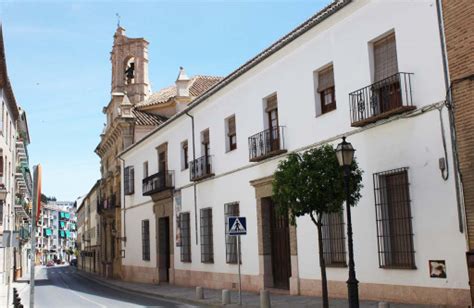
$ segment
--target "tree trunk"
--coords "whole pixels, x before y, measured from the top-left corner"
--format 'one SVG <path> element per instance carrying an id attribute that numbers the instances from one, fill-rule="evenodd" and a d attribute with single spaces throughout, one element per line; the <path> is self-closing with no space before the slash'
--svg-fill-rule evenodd
<path id="1" fill-rule="evenodd" d="M 328 308 L 329 306 L 328 293 L 327 280 L 326 273 L 326 269 L 323 252 L 322 230 L 321 223 L 317 223 L 318 235 L 319 257 L 321 272 L 322 290 L 323 308 Z"/>
<path id="2" fill-rule="evenodd" d="M 316 226 L 318 231 L 318 244 L 319 256 L 319 260 L 321 271 L 322 292 L 323 308 L 329 308 L 328 291 L 327 285 L 326 268 L 324 258 L 323 250 L 322 231 L 321 215 L 318 215 L 318 222 L 314 217 L 314 216 L 311 212 L 310 215 L 311 219 Z"/>

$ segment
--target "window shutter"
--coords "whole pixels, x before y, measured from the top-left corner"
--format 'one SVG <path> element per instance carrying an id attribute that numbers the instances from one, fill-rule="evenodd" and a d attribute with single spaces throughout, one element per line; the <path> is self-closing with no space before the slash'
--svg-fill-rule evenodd
<path id="1" fill-rule="evenodd" d="M 205 144 L 209 144 L 209 130 L 207 130 L 203 132 L 202 135 L 202 143 Z"/>
<path id="2" fill-rule="evenodd" d="M 126 167 L 124 170 L 124 188 L 125 194 L 128 194 L 129 188 L 129 167 Z"/>
<path id="3" fill-rule="evenodd" d="M 374 81 L 376 82 L 391 76 L 398 73 L 398 68 L 396 48 L 396 43 L 395 34 L 393 33 L 374 43 Z"/>
<path id="4" fill-rule="evenodd" d="M 266 104 L 267 102 L 267 106 L 266 110 L 267 112 L 272 110 L 277 109 L 277 96 L 275 95 L 267 99 Z"/>
<path id="5" fill-rule="evenodd" d="M 3 173 L 4 165 L 3 156 L 0 156 L 0 177 L 2 177 L 4 172 Z"/>
<path id="6" fill-rule="evenodd" d="M 132 167 L 130 167 L 129 176 L 129 182 L 130 180 L 129 187 L 129 193 L 134 193 L 134 168 Z"/>
<path id="7" fill-rule="evenodd" d="M 233 117 L 228 118 L 228 134 L 229 136 L 237 134 L 236 133 L 236 129 L 235 116 L 231 116 Z"/>
<path id="8" fill-rule="evenodd" d="M 329 88 L 334 87 L 334 77 L 333 68 L 332 66 L 323 70 L 318 73 L 318 92 L 322 92 L 324 90 Z"/>

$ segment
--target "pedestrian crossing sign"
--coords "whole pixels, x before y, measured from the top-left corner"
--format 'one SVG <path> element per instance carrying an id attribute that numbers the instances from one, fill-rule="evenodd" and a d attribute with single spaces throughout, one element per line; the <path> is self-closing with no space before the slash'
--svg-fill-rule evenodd
<path id="1" fill-rule="evenodd" d="M 243 217 L 232 216 L 228 217 L 228 235 L 245 235 L 247 234 L 246 221 L 246 217 Z"/>

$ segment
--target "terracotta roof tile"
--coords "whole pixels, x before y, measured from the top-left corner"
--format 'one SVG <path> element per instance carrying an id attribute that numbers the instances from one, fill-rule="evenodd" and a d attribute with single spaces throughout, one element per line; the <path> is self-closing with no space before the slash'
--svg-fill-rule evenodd
<path id="1" fill-rule="evenodd" d="M 190 83 L 189 92 L 192 98 L 197 97 L 206 91 L 211 88 L 221 80 L 223 77 L 207 76 L 198 75 L 191 78 Z M 142 102 L 135 104 L 136 108 L 153 106 L 165 103 L 177 95 L 176 85 L 172 85 L 152 94 L 148 99 Z"/>
<path id="2" fill-rule="evenodd" d="M 139 126 L 155 126 L 159 125 L 163 123 L 167 120 L 167 118 L 161 115 L 151 113 L 137 110 L 135 108 L 131 110 L 133 111 L 132 112 L 135 117 L 135 124 Z"/>

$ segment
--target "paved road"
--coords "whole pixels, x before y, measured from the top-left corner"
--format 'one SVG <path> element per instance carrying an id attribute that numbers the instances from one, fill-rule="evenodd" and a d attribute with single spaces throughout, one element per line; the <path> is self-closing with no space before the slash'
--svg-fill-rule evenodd
<path id="1" fill-rule="evenodd" d="M 109 307 L 117 308 L 126 307 L 194 307 L 189 305 L 156 298 L 108 287 L 83 277 L 76 273 L 76 268 L 67 266 L 58 266 L 47 268 L 37 268 L 35 276 L 35 308 L 47 308 L 98 307 L 102 308 Z M 29 288 L 24 287 L 20 295 L 23 304 L 29 303 Z"/>

